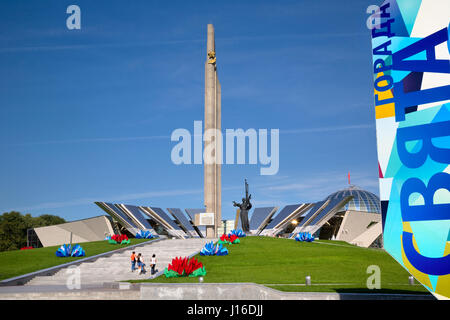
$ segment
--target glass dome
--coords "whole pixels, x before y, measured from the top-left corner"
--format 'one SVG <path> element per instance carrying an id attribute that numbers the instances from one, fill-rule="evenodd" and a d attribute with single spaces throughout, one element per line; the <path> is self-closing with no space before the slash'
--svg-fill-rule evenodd
<path id="1" fill-rule="evenodd" d="M 329 195 L 325 200 L 332 199 L 339 197 L 351 195 L 353 196 L 353 199 L 348 202 L 340 211 L 352 210 L 357 211 L 361 211 L 371 213 L 377 213 L 381 214 L 380 201 L 379 197 L 372 193 L 361 189 L 355 186 L 350 187 L 336 192 Z"/>

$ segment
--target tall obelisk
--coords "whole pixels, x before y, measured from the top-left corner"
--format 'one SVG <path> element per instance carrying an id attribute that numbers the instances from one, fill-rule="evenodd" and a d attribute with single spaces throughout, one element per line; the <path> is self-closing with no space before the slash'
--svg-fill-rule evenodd
<path id="1" fill-rule="evenodd" d="M 205 117 L 204 122 L 205 128 L 204 147 L 205 157 L 208 153 L 211 161 L 204 160 L 204 204 L 206 208 L 206 212 L 215 213 L 214 226 L 207 226 L 206 231 L 207 238 L 214 238 L 218 236 L 217 231 L 218 227 L 221 222 L 221 175 L 222 141 L 221 137 L 216 139 L 216 135 L 210 132 L 217 132 L 221 130 L 221 89 L 217 74 L 214 28 L 212 24 L 207 24 L 207 59 L 205 65 Z"/>

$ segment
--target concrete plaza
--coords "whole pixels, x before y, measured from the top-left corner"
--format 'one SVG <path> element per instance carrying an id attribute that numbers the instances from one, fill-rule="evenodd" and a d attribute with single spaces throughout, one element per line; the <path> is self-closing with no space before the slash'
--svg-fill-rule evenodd
<path id="1" fill-rule="evenodd" d="M 150 278 L 150 269 L 149 265 L 152 254 L 156 254 L 157 264 L 156 268 L 161 273 L 175 257 L 181 257 L 190 256 L 198 253 L 208 240 L 203 238 L 198 238 L 194 239 L 168 239 L 143 245 L 133 249 L 129 249 L 118 253 L 115 253 L 108 257 L 101 257 L 93 261 L 84 262 L 77 267 L 79 271 L 81 288 L 94 285 L 98 286 L 107 283 L 130 280 L 145 279 Z M 25 284 L 25 286 L 40 286 L 47 285 L 66 286 L 73 278 L 74 272 L 68 267 L 62 269 L 50 276 L 37 276 Z M 137 271 L 131 272 L 131 268 L 130 257 L 133 250 L 137 253 L 142 253 L 144 261 L 146 265 L 147 273 L 139 275 Z"/>

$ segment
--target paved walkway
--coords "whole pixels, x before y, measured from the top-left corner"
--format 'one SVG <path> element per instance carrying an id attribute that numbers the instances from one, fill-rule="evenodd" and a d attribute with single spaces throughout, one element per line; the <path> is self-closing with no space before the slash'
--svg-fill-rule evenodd
<path id="1" fill-rule="evenodd" d="M 149 264 L 152 255 L 155 254 L 157 259 L 157 264 L 156 268 L 160 271 L 164 270 L 175 257 L 183 257 L 192 255 L 198 253 L 209 239 L 195 238 L 197 239 L 170 239 L 148 244 L 140 247 L 113 254 L 112 256 L 99 258 L 92 262 L 85 262 L 78 266 L 79 273 L 80 277 L 81 287 L 109 282 L 151 278 Z M 68 267 L 60 270 L 52 276 L 39 276 L 34 278 L 24 285 L 29 286 L 56 285 L 65 285 L 68 283 L 72 283 L 71 279 L 74 279 L 76 273 Z M 147 266 L 147 273 L 139 275 L 137 271 L 131 272 L 130 256 L 133 249 L 137 253 L 143 253 L 144 262 Z"/>
<path id="2" fill-rule="evenodd" d="M 0 287 L 0 300 L 13 300 L 18 299 L 29 300 L 69 300 L 73 299 L 80 300 L 154 300 L 218 300 L 222 301 L 231 300 L 235 303 L 239 300 L 344 300 L 348 299 L 355 300 L 436 300 L 431 294 L 391 294 L 369 293 L 347 293 L 325 292 L 284 292 L 269 288 L 259 284 L 249 283 L 168 283 L 139 283 L 135 284 L 114 282 L 101 285 L 86 285 L 80 290 L 70 290 L 64 285 L 57 285 Z"/>

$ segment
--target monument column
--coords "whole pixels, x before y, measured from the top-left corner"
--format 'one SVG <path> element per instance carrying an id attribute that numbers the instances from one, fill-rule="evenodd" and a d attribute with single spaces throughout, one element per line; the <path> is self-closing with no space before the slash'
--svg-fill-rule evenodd
<path id="1" fill-rule="evenodd" d="M 214 226 L 207 226 L 206 235 L 209 239 L 217 237 L 217 230 L 218 226 L 221 222 L 221 175 L 222 141 L 221 137 L 213 135 L 211 139 L 204 142 L 204 152 L 206 153 L 210 150 L 214 150 L 211 154 L 213 162 L 208 162 L 204 159 L 204 204 L 207 212 L 215 213 Z M 214 28 L 212 24 L 208 24 L 207 29 L 207 59 L 205 65 L 205 117 L 204 121 L 205 131 L 205 137 L 208 137 L 207 131 L 216 130 L 221 131 L 221 92 L 220 85 L 217 74 L 217 70 L 215 48 Z"/>

